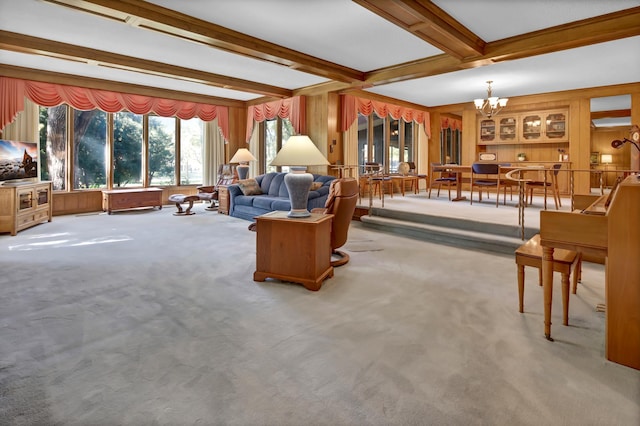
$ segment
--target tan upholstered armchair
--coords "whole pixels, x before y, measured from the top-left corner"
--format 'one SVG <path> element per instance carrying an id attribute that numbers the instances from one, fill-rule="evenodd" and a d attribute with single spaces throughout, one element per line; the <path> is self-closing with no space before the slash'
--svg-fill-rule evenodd
<path id="1" fill-rule="evenodd" d="M 326 203 L 325 208 L 313 209 L 312 213 L 324 213 L 334 215 L 332 222 L 331 246 L 333 251 L 333 255 L 340 258 L 332 261 L 331 265 L 335 267 L 345 265 L 349 260 L 349 254 L 337 250 L 345 244 L 347 240 L 349 227 L 354 213 L 358 198 L 359 189 L 357 180 L 352 178 L 340 178 L 332 181 Z"/>

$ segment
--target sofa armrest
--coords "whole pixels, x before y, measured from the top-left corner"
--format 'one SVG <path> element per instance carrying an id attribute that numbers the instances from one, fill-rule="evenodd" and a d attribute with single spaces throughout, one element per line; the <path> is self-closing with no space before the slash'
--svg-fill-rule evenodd
<path id="1" fill-rule="evenodd" d="M 239 185 L 237 184 L 232 184 L 227 187 L 228 193 L 230 198 L 232 198 L 239 195 L 243 195 L 242 190 L 241 190 Z"/>

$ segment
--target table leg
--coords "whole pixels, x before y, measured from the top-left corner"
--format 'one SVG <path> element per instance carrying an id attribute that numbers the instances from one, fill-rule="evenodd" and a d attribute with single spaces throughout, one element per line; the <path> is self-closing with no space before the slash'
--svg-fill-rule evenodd
<path id="1" fill-rule="evenodd" d="M 553 256 L 554 248 L 552 247 L 543 246 L 542 268 L 543 278 L 544 312 L 544 328 L 545 336 L 549 341 L 553 341 L 550 334 L 551 328 L 551 311 L 552 305 L 553 283 Z"/>
<path id="2" fill-rule="evenodd" d="M 570 288 L 569 279 L 569 275 L 565 273 L 562 273 L 561 278 L 562 291 L 563 311 L 563 325 L 568 326 L 568 321 L 569 299 L 569 286 Z"/>
<path id="3" fill-rule="evenodd" d="M 456 197 L 451 201 L 462 201 L 466 200 L 466 197 L 462 196 L 462 173 L 458 172 L 456 174 Z"/>
<path id="4" fill-rule="evenodd" d="M 523 313 L 524 284 L 525 274 L 525 266 L 523 265 L 518 264 L 517 267 L 518 292 L 519 298 L 519 313 Z"/>

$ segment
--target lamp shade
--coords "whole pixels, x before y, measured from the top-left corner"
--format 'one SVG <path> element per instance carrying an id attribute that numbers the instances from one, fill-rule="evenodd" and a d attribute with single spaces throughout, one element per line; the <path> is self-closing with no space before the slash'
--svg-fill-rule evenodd
<path id="1" fill-rule="evenodd" d="M 612 155 L 610 154 L 602 154 L 601 157 L 601 163 L 604 164 L 610 164 L 613 162 Z"/>
<path id="2" fill-rule="evenodd" d="M 236 151 L 235 155 L 231 158 L 230 163 L 245 163 L 251 161 L 256 161 L 256 159 L 247 148 L 241 148 Z"/>
<path id="3" fill-rule="evenodd" d="M 307 135 L 297 135 L 290 137 L 280 150 L 271 163 L 272 166 L 317 166 L 330 164 L 324 156 Z"/>

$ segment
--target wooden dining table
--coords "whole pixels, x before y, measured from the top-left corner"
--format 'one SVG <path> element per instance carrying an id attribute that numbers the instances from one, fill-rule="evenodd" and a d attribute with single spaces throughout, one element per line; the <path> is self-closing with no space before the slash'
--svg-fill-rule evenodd
<path id="1" fill-rule="evenodd" d="M 462 190 L 463 174 L 471 174 L 471 165 L 443 164 L 442 165 L 433 167 L 433 171 L 444 172 L 442 171 L 454 173 L 456 177 L 456 196 L 450 200 L 454 202 L 467 200 L 467 197 L 462 195 Z M 531 165 L 525 166 L 504 165 L 499 167 L 500 174 L 507 173 L 511 171 L 521 169 L 527 172 L 527 171 L 544 172 L 545 192 L 546 190 L 547 172 L 554 169 L 544 166 L 545 165 L 535 166 Z M 546 196 L 545 198 L 545 210 L 546 208 Z"/>

